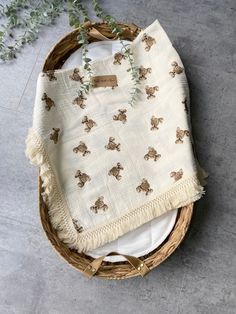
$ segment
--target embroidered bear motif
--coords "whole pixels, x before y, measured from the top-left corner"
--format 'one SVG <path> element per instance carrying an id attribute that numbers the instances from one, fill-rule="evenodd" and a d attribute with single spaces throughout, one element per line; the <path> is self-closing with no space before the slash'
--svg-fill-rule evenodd
<path id="1" fill-rule="evenodd" d="M 49 70 L 45 72 L 45 74 L 44 72 L 42 76 L 46 76 L 45 75 L 49 78 L 49 81 L 53 81 L 58 79 L 57 78 L 55 75 L 55 70 Z"/>
<path id="2" fill-rule="evenodd" d="M 81 109 L 83 109 L 87 106 L 84 104 L 85 99 L 86 100 L 88 99 L 86 98 L 82 95 L 81 95 L 77 97 L 73 100 L 72 104 L 74 105 L 78 105 Z"/>
<path id="3" fill-rule="evenodd" d="M 181 74 L 183 72 L 183 68 L 179 66 L 177 62 L 175 61 L 171 63 L 171 64 L 173 68 L 171 69 L 173 70 L 168 73 L 174 78 L 176 74 Z"/>
<path id="4" fill-rule="evenodd" d="M 158 154 L 156 150 L 152 147 L 148 147 L 148 153 L 144 155 L 144 158 L 145 160 L 154 159 L 154 161 L 157 161 L 161 156 L 162 155 Z"/>
<path id="5" fill-rule="evenodd" d="M 120 171 L 124 169 L 120 163 L 118 161 L 117 165 L 111 168 L 108 173 L 109 176 L 113 176 L 118 180 L 119 180 L 123 177 L 120 175 Z"/>
<path id="6" fill-rule="evenodd" d="M 173 177 L 175 181 L 175 182 L 181 179 L 183 175 L 183 170 L 181 169 L 178 171 L 173 171 L 170 173 L 170 177 Z"/>
<path id="7" fill-rule="evenodd" d="M 79 178 L 78 186 L 82 188 L 85 184 L 86 182 L 91 181 L 91 180 L 90 176 L 85 173 L 83 173 L 79 170 L 78 169 L 75 175 L 75 178 Z"/>
<path id="8" fill-rule="evenodd" d="M 187 130 L 182 130 L 178 127 L 177 126 L 176 132 L 176 136 L 177 140 L 175 142 L 176 144 L 183 143 L 183 140 L 184 136 L 189 136 L 190 134 L 191 133 Z"/>
<path id="9" fill-rule="evenodd" d="M 140 67 L 139 68 L 139 80 L 145 80 L 148 78 L 146 77 L 147 75 L 148 74 L 152 72 L 152 69 L 150 68 L 145 68 L 142 66 Z"/>
<path id="10" fill-rule="evenodd" d="M 121 60 L 124 59 L 125 59 L 125 57 L 123 53 L 119 52 L 117 52 L 116 54 L 115 52 L 113 64 L 117 64 L 121 65 Z"/>
<path id="11" fill-rule="evenodd" d="M 158 126 L 161 122 L 162 124 L 164 119 L 162 117 L 158 118 L 154 116 L 152 116 L 151 119 L 151 126 L 150 130 L 157 130 L 159 129 Z"/>
<path id="12" fill-rule="evenodd" d="M 104 147 L 108 150 L 115 150 L 120 151 L 120 143 L 116 144 L 115 142 L 115 138 L 111 137 L 109 137 L 109 141 L 107 145 Z"/>
<path id="13" fill-rule="evenodd" d="M 92 153 L 89 151 L 87 146 L 84 142 L 80 141 L 78 146 L 73 148 L 73 152 L 76 153 L 80 152 L 81 154 L 82 152 L 82 156 L 87 156 L 85 155 Z"/>
<path id="14" fill-rule="evenodd" d="M 55 102 L 49 97 L 48 97 L 46 93 L 43 93 L 43 95 L 41 99 L 43 101 L 45 101 L 45 108 L 47 111 L 51 111 L 49 110 L 53 107 L 55 107 Z"/>
<path id="15" fill-rule="evenodd" d="M 148 181 L 146 180 L 148 179 L 143 178 L 141 183 L 138 187 L 137 185 L 136 191 L 138 192 L 142 192 L 141 191 L 145 192 L 146 195 L 148 195 L 148 194 L 153 192 L 153 189 L 150 188 L 150 185 Z"/>
<path id="16" fill-rule="evenodd" d="M 144 33 L 142 38 L 142 42 L 144 42 L 146 44 L 145 49 L 146 51 L 150 51 L 151 48 L 156 42 L 155 38 L 154 38 L 150 36 L 145 33 Z"/>
<path id="17" fill-rule="evenodd" d="M 83 77 L 81 77 L 79 73 L 79 69 L 77 68 L 76 67 L 73 71 L 73 74 L 69 75 L 69 78 L 75 81 L 79 81 L 82 82 Z"/>
<path id="18" fill-rule="evenodd" d="M 57 144 L 60 130 L 60 128 L 52 128 L 52 132 L 50 134 L 50 140 L 53 140 L 54 144 Z"/>
<path id="19" fill-rule="evenodd" d="M 79 233 L 83 232 L 83 227 L 81 226 L 80 225 L 77 219 L 72 218 L 72 221 L 75 228 Z"/>
<path id="20" fill-rule="evenodd" d="M 159 87 L 157 86 L 149 87 L 151 86 L 146 86 L 145 89 L 147 95 L 147 99 L 154 98 L 156 97 L 155 94 L 156 91 L 159 91 Z"/>
<path id="21" fill-rule="evenodd" d="M 183 105 L 184 103 L 184 109 L 187 114 L 189 113 L 189 109 L 187 103 L 187 99 L 186 96 L 182 102 Z"/>
<path id="22" fill-rule="evenodd" d="M 95 201 L 95 204 L 89 208 L 95 213 L 98 213 L 98 210 L 101 210 L 105 211 L 109 208 L 108 207 L 104 202 L 104 198 L 105 197 L 101 196 Z"/>
<path id="23" fill-rule="evenodd" d="M 118 112 L 119 112 L 118 114 L 113 116 L 113 120 L 117 121 L 121 121 L 123 124 L 126 123 L 127 119 L 127 115 L 126 114 L 127 110 L 125 109 L 119 109 Z"/>
<path id="24" fill-rule="evenodd" d="M 85 124 L 86 126 L 84 130 L 88 133 L 89 133 L 94 126 L 97 126 L 96 122 L 94 120 L 90 119 L 86 116 L 85 115 L 82 121 L 82 124 Z"/>

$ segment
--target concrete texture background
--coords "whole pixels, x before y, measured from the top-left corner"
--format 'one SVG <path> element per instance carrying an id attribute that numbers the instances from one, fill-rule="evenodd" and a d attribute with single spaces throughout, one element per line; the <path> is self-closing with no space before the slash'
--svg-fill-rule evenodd
<path id="1" fill-rule="evenodd" d="M 106 1 L 100 3 L 120 21 L 133 22 L 144 28 L 158 18 L 170 37 L 184 62 L 191 89 L 191 104 L 193 131 L 200 163 L 210 174 L 208 181 L 206 196 L 196 205 L 190 229 L 183 243 L 169 259 L 143 279 L 137 278 L 121 281 L 104 281 L 97 279 L 89 281 L 60 259 L 51 247 L 41 229 L 37 206 L 37 170 L 29 164 L 24 154 L 26 133 L 31 121 L 37 76 L 47 52 L 57 39 L 70 30 L 66 15 L 62 16 L 54 27 L 44 29 L 38 41 L 33 46 L 27 47 L 14 63 L 0 66 L 0 195 L 0 313 L 13 314 L 66 314 L 79 313 L 83 314 L 130 313 L 142 314 L 147 313 L 227 314 L 236 312 L 236 260 L 235 231 L 236 219 L 236 114 L 235 105 L 236 83 L 235 77 L 236 67 L 236 4 L 234 0 L 168 0 L 151 1 L 137 0 Z"/>

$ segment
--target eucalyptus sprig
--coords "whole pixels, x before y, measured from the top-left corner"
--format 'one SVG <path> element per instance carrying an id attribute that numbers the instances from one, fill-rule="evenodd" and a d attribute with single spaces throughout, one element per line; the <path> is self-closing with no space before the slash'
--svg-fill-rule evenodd
<path id="1" fill-rule="evenodd" d="M 52 25 L 54 21 L 66 7 L 68 11 L 70 25 L 79 28 L 79 34 L 77 39 L 82 49 L 82 54 L 83 66 L 86 74 L 77 93 L 83 97 L 84 93 L 88 94 L 92 86 L 91 76 L 93 75 L 91 64 L 91 60 L 88 56 L 88 28 L 85 23 L 90 21 L 87 10 L 82 4 L 82 0 L 44 0 L 40 1 L 26 0 L 13 0 L 7 5 L 0 4 L 0 17 L 6 20 L 5 24 L 1 24 L 0 35 L 0 61 L 8 61 L 16 57 L 18 52 L 27 44 L 31 44 L 36 40 L 43 25 Z M 130 64 L 130 68 L 126 70 L 130 72 L 133 83 L 129 104 L 133 104 L 140 90 L 137 86 L 140 82 L 138 78 L 138 68 L 135 64 L 132 51 L 129 44 L 125 44 L 121 37 L 122 33 L 122 29 L 118 24 L 115 18 L 110 15 L 105 13 L 98 3 L 98 0 L 92 0 L 92 4 L 97 17 L 108 23 L 116 38 L 120 40 L 122 46 L 121 51 Z M 18 34 L 20 29 L 22 33 Z"/>
<path id="2" fill-rule="evenodd" d="M 92 60 L 87 56 L 88 52 L 88 44 L 89 44 L 87 31 L 88 33 L 87 29 L 82 27 L 79 34 L 78 39 L 78 43 L 81 44 L 82 54 L 83 66 L 86 73 L 86 77 L 83 80 L 80 86 L 78 94 L 82 96 L 85 94 L 88 94 L 92 87 L 92 82 L 91 78 L 93 74 L 93 72 L 91 66 L 91 62 Z"/>
<path id="3" fill-rule="evenodd" d="M 84 26 L 85 23 L 90 21 L 88 15 L 87 11 L 83 5 L 82 4 L 80 0 L 70 0 L 69 3 L 69 10 L 68 8 L 70 25 L 78 28 L 79 30 L 77 38 L 78 42 L 79 43 L 82 50 L 82 56 L 83 66 L 86 73 L 86 76 L 82 81 L 79 88 L 78 92 L 78 96 L 84 97 L 84 94 L 88 94 L 92 87 L 92 84 L 91 77 L 93 74 L 91 66 L 91 62 L 92 60 L 87 56 L 88 52 L 88 43 L 89 45 L 88 36 L 88 28 Z M 82 22 L 81 20 L 82 17 Z"/>
<path id="4" fill-rule="evenodd" d="M 128 58 L 130 64 L 130 68 L 126 70 L 128 71 L 126 72 L 131 72 L 131 80 L 133 81 L 133 85 L 131 91 L 131 98 L 129 102 L 130 105 L 133 106 L 135 101 L 136 101 L 139 93 L 141 93 L 141 91 L 138 86 L 139 86 L 140 82 L 139 77 L 139 67 L 134 64 L 133 52 L 131 50 L 129 44 L 127 44 L 123 46 L 125 46 L 125 49 L 124 55 Z M 128 45 L 129 47 L 130 48 L 126 48 Z"/>
<path id="5" fill-rule="evenodd" d="M 131 92 L 131 98 L 129 102 L 130 105 L 133 106 L 135 101 L 136 100 L 138 95 L 141 91 L 138 86 L 140 84 L 139 75 L 139 68 L 135 65 L 134 61 L 133 52 L 131 51 L 130 44 L 125 44 L 123 40 L 121 38 L 122 33 L 122 29 L 118 24 L 115 18 L 108 14 L 106 14 L 100 6 L 97 0 L 92 0 L 92 3 L 97 16 L 108 24 L 112 31 L 112 33 L 116 34 L 116 36 L 119 40 L 122 46 L 121 52 L 123 53 L 125 58 L 128 59 L 129 65 L 130 63 L 130 68 L 126 71 L 131 73 L 131 78 L 133 82 L 133 84 Z"/>
<path id="6" fill-rule="evenodd" d="M 5 7 L 1 6 L 1 15 L 7 18 L 7 23 L 0 32 L 0 59 L 3 61 L 7 61 L 16 58 L 16 54 L 20 51 L 25 44 L 31 44 L 38 38 L 38 34 L 41 29 L 43 25 L 51 25 L 64 9 L 62 5 L 63 1 L 57 0 L 50 0 L 52 1 L 44 0 L 39 2 L 35 7 L 30 4 L 30 1 L 22 0 L 14 0 L 10 5 Z M 22 30 L 22 33 L 16 37 L 12 34 L 12 30 L 15 28 Z M 25 9 L 27 11 L 22 14 L 18 14 L 21 11 Z M 14 39 L 9 44 L 9 36 Z M 30 9 L 28 10 L 27 2 L 30 6 Z"/>
<path id="7" fill-rule="evenodd" d="M 88 29 L 82 26 L 84 25 L 78 20 L 82 15 L 83 23 L 89 21 L 88 15 L 80 0 L 72 0 L 70 4 L 70 24 L 76 27 L 79 27 L 78 43 L 81 45 L 82 53 L 82 58 L 86 74 L 86 78 L 81 84 L 78 92 L 79 96 L 83 96 L 84 94 L 88 94 L 92 87 L 91 78 L 93 74 L 91 67 L 91 59 L 87 57 L 88 50 L 87 45 L 89 44 L 88 39 Z M 135 66 L 133 55 L 129 44 L 125 44 L 121 37 L 122 33 L 122 29 L 111 15 L 105 13 L 99 5 L 97 0 L 92 0 L 92 4 L 97 17 L 108 23 L 108 24 L 112 31 L 120 42 L 122 46 L 121 51 L 126 59 L 128 59 L 130 66 L 127 70 L 127 72 L 130 72 L 133 85 L 130 93 L 132 98 L 129 101 L 129 103 L 132 107 L 138 95 L 141 91 L 138 87 L 140 83 L 138 72 L 139 70 L 137 66 Z"/>
<path id="8" fill-rule="evenodd" d="M 9 17 L 10 17 L 14 15 L 22 9 L 27 9 L 28 7 L 27 3 L 30 2 L 27 0 L 14 0 L 10 3 L 4 6 L 3 4 L 0 4 L 0 17 L 4 16 Z"/>
<path id="9" fill-rule="evenodd" d="M 82 4 L 80 0 L 69 0 L 68 2 L 68 6 L 69 22 L 70 26 L 72 26 L 76 28 L 82 26 L 82 23 L 89 21 L 89 19 L 87 11 L 83 5 Z M 81 20 L 82 17 L 82 22 Z"/>

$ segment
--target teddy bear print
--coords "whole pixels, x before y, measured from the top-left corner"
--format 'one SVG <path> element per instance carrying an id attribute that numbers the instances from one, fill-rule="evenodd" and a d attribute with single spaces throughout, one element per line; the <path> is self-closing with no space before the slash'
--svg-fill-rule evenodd
<path id="1" fill-rule="evenodd" d="M 120 163 L 118 161 L 117 165 L 111 168 L 108 173 L 109 176 L 113 176 L 118 180 L 119 180 L 123 177 L 120 175 L 120 171 L 124 169 Z"/>
<path id="2" fill-rule="evenodd" d="M 173 62 L 171 63 L 173 64 L 171 64 L 173 68 L 171 69 L 173 70 L 168 73 L 174 78 L 176 74 L 181 74 L 183 72 L 183 68 L 179 66 L 177 62 L 175 61 Z"/>
<path id="3" fill-rule="evenodd" d="M 181 179 L 183 175 L 183 170 L 181 169 L 178 171 L 174 171 L 170 173 L 170 177 L 173 178 L 174 178 L 175 182 Z"/>
<path id="4" fill-rule="evenodd" d="M 148 147 L 148 153 L 144 155 L 144 158 L 145 160 L 154 159 L 154 161 L 157 161 L 161 156 L 162 155 L 158 154 L 156 150 L 152 147 Z"/>
<path id="5" fill-rule="evenodd" d="M 105 197 L 101 196 L 95 201 L 95 204 L 89 208 L 95 213 L 98 213 L 98 210 L 101 210 L 105 211 L 109 208 L 108 207 L 104 202 L 104 198 Z"/>
<path id="6" fill-rule="evenodd" d="M 191 133 L 187 130 L 182 130 L 178 127 L 177 126 L 176 132 L 176 136 L 177 140 L 174 142 L 177 144 L 183 143 L 183 140 L 184 136 L 189 136 L 190 134 Z"/>
<path id="7" fill-rule="evenodd" d="M 147 75 L 148 74 L 152 72 L 152 69 L 150 68 L 145 68 L 142 66 L 140 66 L 139 69 L 139 80 L 145 80 L 148 78 L 146 77 Z"/>
<path id="8" fill-rule="evenodd" d="M 151 119 L 151 126 L 150 130 L 157 130 L 159 129 L 158 126 L 161 122 L 162 124 L 164 119 L 162 117 L 158 118 L 159 117 L 152 116 Z"/>
<path id="9" fill-rule="evenodd" d="M 88 116 L 84 116 L 83 121 L 82 119 L 82 124 L 85 124 L 86 126 L 84 130 L 88 133 L 89 133 L 94 126 L 97 126 L 96 122 L 93 120 L 88 118 Z"/>
<path id="10" fill-rule="evenodd" d="M 141 183 L 136 189 L 137 192 L 143 192 L 141 191 L 145 192 L 146 195 L 148 195 L 148 194 L 153 192 L 153 189 L 150 188 L 150 185 L 148 181 L 146 180 L 148 179 L 143 178 Z"/>
<path id="11" fill-rule="evenodd" d="M 118 112 L 119 112 L 118 114 L 113 116 L 113 120 L 117 121 L 121 121 L 123 124 L 126 123 L 127 119 L 127 115 L 126 114 L 127 110 L 125 109 L 119 109 Z"/>
<path id="12" fill-rule="evenodd" d="M 80 225 L 78 221 L 78 220 L 73 218 L 72 221 L 75 228 L 79 233 L 83 232 L 83 227 L 81 226 Z"/>
<path id="13" fill-rule="evenodd" d="M 75 178 L 79 178 L 78 186 L 82 188 L 85 184 L 86 182 L 91 181 L 91 180 L 90 176 L 85 173 L 83 173 L 79 170 L 78 169 L 75 175 Z"/>
<path id="14" fill-rule="evenodd" d="M 43 93 L 43 95 L 41 99 L 43 101 L 45 101 L 45 108 L 47 111 L 51 111 L 49 110 L 53 107 L 55 107 L 55 102 L 49 97 L 48 97 L 46 93 Z"/>
<path id="15" fill-rule="evenodd" d="M 104 147 L 108 150 L 115 150 L 120 151 L 120 143 L 116 144 L 115 142 L 115 138 L 111 137 L 109 137 L 109 141 L 107 145 Z"/>
<path id="16" fill-rule="evenodd" d="M 87 106 L 84 104 L 85 99 L 86 100 L 88 99 L 86 98 L 82 95 L 81 95 L 77 97 L 73 100 L 72 104 L 74 105 L 78 105 L 81 109 L 83 109 Z"/>
<path id="17" fill-rule="evenodd" d="M 125 57 L 123 53 L 119 52 L 117 52 L 116 54 L 115 52 L 113 64 L 119 64 L 120 65 L 121 64 L 121 60 L 124 59 L 125 59 Z"/>
<path id="18" fill-rule="evenodd" d="M 157 86 L 149 87 L 151 86 L 146 86 L 145 89 L 147 95 L 147 99 L 154 98 L 156 97 L 155 94 L 156 91 L 159 91 L 159 87 Z"/>
<path id="19" fill-rule="evenodd" d="M 147 35 L 148 34 L 144 33 L 142 38 L 142 42 L 144 42 L 146 44 L 145 49 L 146 51 L 150 51 L 151 48 L 156 42 L 155 38 L 152 37 Z"/>
<path id="20" fill-rule="evenodd" d="M 55 70 L 50 70 L 46 71 L 43 75 L 44 77 L 46 75 L 48 77 L 49 81 L 53 81 L 58 79 L 57 78 L 55 75 Z"/>
<path id="21" fill-rule="evenodd" d="M 183 105 L 184 103 L 184 109 L 187 114 L 189 113 L 189 111 L 187 103 L 187 99 L 186 96 L 182 102 Z"/>
<path id="22" fill-rule="evenodd" d="M 87 145 L 82 141 L 80 141 L 78 146 L 77 146 L 73 148 L 73 152 L 76 153 L 80 152 L 83 155 L 81 156 L 86 156 L 86 155 L 91 153 L 88 149 Z"/>
<path id="23" fill-rule="evenodd" d="M 52 128 L 52 132 L 50 134 L 50 140 L 51 140 L 55 143 L 53 144 L 57 144 L 60 130 L 60 128 Z"/>
<path id="24" fill-rule="evenodd" d="M 79 69 L 77 68 L 76 67 L 73 71 L 73 74 L 69 75 L 69 78 L 75 81 L 79 81 L 82 82 L 83 77 L 81 77 L 79 73 Z"/>

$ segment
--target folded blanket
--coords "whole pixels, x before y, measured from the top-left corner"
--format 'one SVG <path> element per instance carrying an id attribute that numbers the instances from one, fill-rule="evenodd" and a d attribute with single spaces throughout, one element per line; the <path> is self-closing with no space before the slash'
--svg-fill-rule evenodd
<path id="1" fill-rule="evenodd" d="M 71 248 L 84 252 L 94 249 L 109 242 L 170 210 L 184 206 L 197 200 L 204 194 L 203 183 L 206 174 L 200 167 L 194 155 L 190 121 L 189 91 L 183 64 L 179 56 L 159 22 L 155 20 L 152 24 L 142 30 L 129 45 L 139 74 L 139 87 L 141 91 L 134 105 L 130 105 L 130 99 L 134 84 L 129 70 L 130 66 L 128 58 L 121 52 L 91 62 L 93 89 L 85 96 L 78 95 L 79 88 L 86 78 L 87 73 L 82 66 L 71 69 L 64 69 L 41 72 L 38 77 L 32 127 L 29 131 L 26 142 L 26 153 L 32 163 L 39 167 L 44 189 L 43 198 L 47 204 L 52 226 L 57 230 L 59 238 Z"/>

